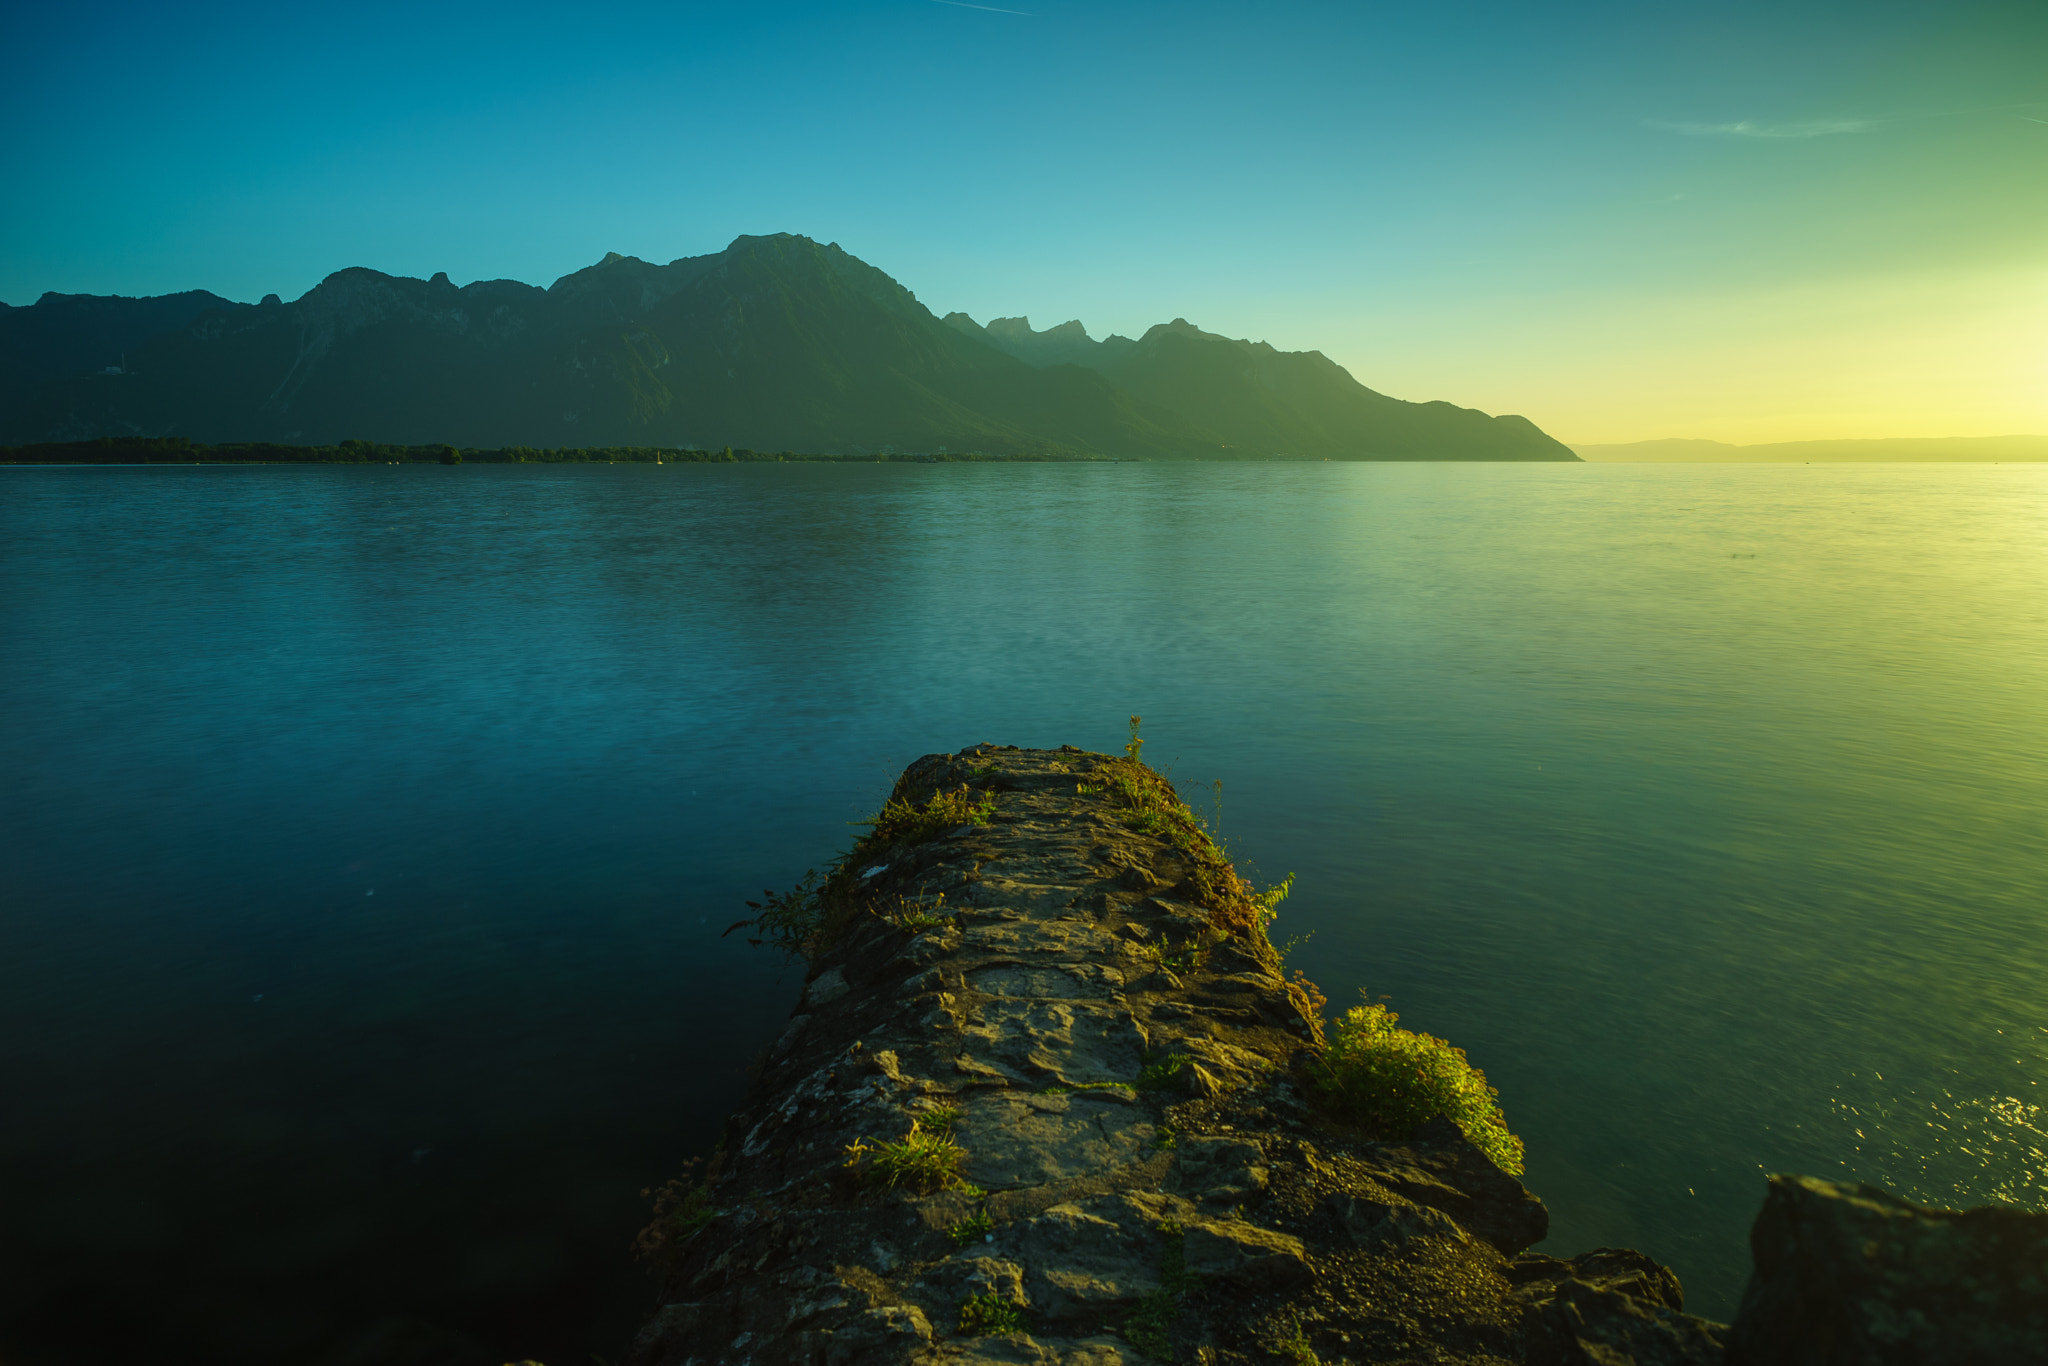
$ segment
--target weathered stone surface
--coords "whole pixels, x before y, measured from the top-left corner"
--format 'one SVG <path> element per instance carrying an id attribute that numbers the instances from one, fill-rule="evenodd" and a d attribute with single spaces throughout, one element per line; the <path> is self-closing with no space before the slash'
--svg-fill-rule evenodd
<path id="1" fill-rule="evenodd" d="M 1523 1287 L 1516 1297 L 1529 1307 L 1527 1362 L 1532 1366 L 1718 1366 L 1723 1360 L 1726 1328 L 1684 1314 L 1677 1277 L 1648 1258 L 1632 1250 L 1598 1249 L 1569 1260 L 1533 1254 L 1517 1258 L 1504 1273 Z"/>
<path id="2" fill-rule="evenodd" d="M 962 1029 L 962 1042 L 975 1054 L 1035 1078 L 1040 1082 L 1070 1086 L 1129 1081 L 1142 1067 L 1148 1040 L 1127 1009 L 1117 1002 L 1074 999 L 1026 999 L 994 995 L 972 1005 L 976 1021 Z"/>
<path id="3" fill-rule="evenodd" d="M 1042 1185 L 1108 1172 L 1137 1160 L 1148 1152 L 1156 1130 L 1150 1116 L 1125 1104 L 1085 1098 L 1085 1093 L 1053 1095 L 986 1093 L 968 1098 L 953 1131 L 967 1153 L 965 1169 L 970 1180 L 993 1190 Z"/>
<path id="4" fill-rule="evenodd" d="M 1754 1271 L 1729 1340 L 1730 1366 L 2006 1366 L 2048 1362 L 2048 1215 L 1995 1206 L 1959 1212 L 1916 1206 L 1875 1187 L 1774 1174 L 1751 1237 Z"/>
<path id="5" fill-rule="evenodd" d="M 1177 1173 L 1179 1189 L 1205 1203 L 1238 1204 L 1262 1195 L 1270 1182 L 1263 1152 L 1256 1143 L 1237 1137 L 1192 1137 L 1179 1143 Z"/>
<path id="6" fill-rule="evenodd" d="M 913 764 L 896 791 L 911 803 L 965 784 L 996 799 L 994 820 L 864 857 L 862 886 L 881 905 L 946 905 L 949 923 L 909 931 L 863 911 L 813 965 L 798 1014 L 767 1051 L 748 1106 L 732 1119 L 690 1222 L 661 1229 L 663 1304 L 632 1348 L 632 1366 L 893 1366 L 1122 1366 L 1155 1359 L 1228 1366 L 1286 1360 L 1304 1340 L 1323 1362 L 1719 1366 L 1719 1329 L 1684 1315 L 1675 1277 L 1636 1253 L 1514 1257 L 1547 1231 L 1544 1207 L 1445 1121 L 1405 1134 L 1369 1134 L 1322 1118 L 1305 1103 L 1305 1063 L 1319 1027 L 1300 1013 L 1266 939 L 1213 927 L 1189 854 L 1119 807 L 1100 755 L 981 746 Z M 961 1150 L 959 1182 L 944 1190 L 885 1183 L 847 1167 L 849 1146 L 902 1140 L 914 1124 L 949 1133 Z"/>
<path id="7" fill-rule="evenodd" d="M 1072 1319 L 1100 1318 L 1103 1313 L 1118 1309 L 1127 1310 L 1160 1283 L 1157 1239 L 1146 1237 L 1114 1219 L 1072 1203 L 1057 1205 L 1003 1233 L 997 1241 L 1034 1269 L 1029 1279 L 1033 1302 L 1046 1322 L 1057 1324 Z"/>
<path id="8" fill-rule="evenodd" d="M 949 1366 L 1126 1366 L 1144 1360 L 1125 1343 L 1110 1338 L 1070 1339 L 1038 1338 L 1020 1333 L 943 1344 L 928 1359 Z"/>
<path id="9" fill-rule="evenodd" d="M 1302 1241 L 1290 1235 L 1261 1228 L 1241 1220 L 1201 1219 L 1186 1223 L 1183 1241 L 1185 1269 L 1193 1275 L 1223 1277 L 1253 1290 L 1275 1290 L 1301 1283 L 1309 1277 Z"/>

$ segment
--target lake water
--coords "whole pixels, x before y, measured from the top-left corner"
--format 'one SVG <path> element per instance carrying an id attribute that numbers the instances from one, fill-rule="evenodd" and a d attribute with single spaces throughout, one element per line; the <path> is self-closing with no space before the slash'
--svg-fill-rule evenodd
<path id="1" fill-rule="evenodd" d="M 1153 759 L 1205 810 L 1258 877 L 1298 876 L 1274 935 L 1340 1005 L 1366 990 L 1466 1049 L 1496 1085 L 1554 1219 L 1550 1250 L 1630 1244 L 1674 1265 L 1701 1313 L 1732 1314 L 1765 1170 L 1863 1177 L 1929 1201 L 2048 1203 L 2048 466 L 1286 465 L 0 469 L 0 1360 L 430 1364 L 617 1359 L 652 1294 L 627 1253 L 649 1186 L 709 1149 L 800 977 L 721 932 L 751 896 L 829 858 L 912 758 L 981 741 L 1115 750 L 1137 711 Z"/>

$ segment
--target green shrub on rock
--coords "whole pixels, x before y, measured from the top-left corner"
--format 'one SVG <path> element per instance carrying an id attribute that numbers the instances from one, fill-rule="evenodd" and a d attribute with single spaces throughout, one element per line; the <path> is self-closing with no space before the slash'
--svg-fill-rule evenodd
<path id="1" fill-rule="evenodd" d="M 1396 1027 L 1399 1016 L 1381 1005 L 1366 1004 L 1347 1011 L 1330 1030 L 1324 1051 L 1311 1070 L 1313 1090 L 1326 1111 L 1387 1134 L 1403 1134 L 1440 1115 L 1449 1117 L 1475 1146 L 1510 1176 L 1523 1173 L 1524 1142 L 1509 1131 L 1495 1091 L 1462 1051 L 1445 1040 Z"/>

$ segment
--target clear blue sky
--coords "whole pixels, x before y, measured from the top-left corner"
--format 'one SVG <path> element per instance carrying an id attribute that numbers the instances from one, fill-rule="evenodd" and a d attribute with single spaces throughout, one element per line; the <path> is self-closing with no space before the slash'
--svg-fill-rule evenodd
<path id="1" fill-rule="evenodd" d="M 298 295 L 341 266 L 546 283 L 615 250 L 659 261 L 718 250 L 737 234 L 790 230 L 837 243 L 901 280 L 935 311 L 1084 321 L 1097 336 L 1184 315 L 1210 329 L 1326 352 L 1382 391 L 1525 413 L 1567 440 L 1623 440 L 1682 434 L 1744 440 L 2048 430 L 2048 4 L 1849 3 L 1312 5 L 852 0 L 835 4 L 568 7 L 135 5 L 13 6 L 5 13 L 0 300 L 28 304 L 44 291 L 143 294 L 201 287 L 240 299 Z"/>

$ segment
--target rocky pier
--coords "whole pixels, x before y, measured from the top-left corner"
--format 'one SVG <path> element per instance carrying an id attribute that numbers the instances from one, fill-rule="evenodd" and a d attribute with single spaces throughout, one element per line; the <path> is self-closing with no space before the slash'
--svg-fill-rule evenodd
<path id="1" fill-rule="evenodd" d="M 662 1276 L 662 1304 L 632 1348 L 636 1366 L 1164 1362 L 1720 1363 L 1727 1330 L 1685 1313 L 1677 1278 L 1638 1252 L 1604 1249 L 1565 1259 L 1528 1252 L 1548 1229 L 1544 1205 L 1444 1118 L 1402 1134 L 1373 1133 L 1319 1111 L 1308 1078 L 1323 1028 L 1314 987 L 1286 979 L 1259 912 L 1271 905 L 1240 879 L 1162 778 L 1130 756 L 984 745 L 912 764 L 871 832 L 822 879 L 760 905 L 751 930 L 809 958 L 801 1005 L 761 1061 L 751 1095 L 706 1170 L 669 1188 L 642 1244 Z"/>

